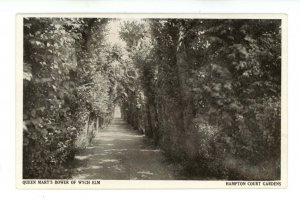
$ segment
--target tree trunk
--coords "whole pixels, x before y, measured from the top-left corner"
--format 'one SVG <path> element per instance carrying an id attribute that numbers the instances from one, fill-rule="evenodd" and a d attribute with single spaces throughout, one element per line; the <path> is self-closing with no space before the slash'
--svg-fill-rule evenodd
<path id="1" fill-rule="evenodd" d="M 183 37 L 184 33 L 181 27 L 181 25 L 178 31 L 178 37 L 176 43 L 176 68 L 178 82 L 179 94 L 179 102 L 181 119 L 180 122 L 182 126 L 182 134 L 183 136 L 186 130 L 185 119 L 184 110 L 185 112 L 185 100 L 184 102 L 185 96 L 185 89 L 184 85 L 185 79 L 185 72 L 184 68 L 183 68 L 186 63 L 185 58 L 184 52 Z"/>
<path id="2" fill-rule="evenodd" d="M 90 116 L 88 116 L 86 123 L 86 136 L 88 139 L 89 131 L 89 126 Z"/>
<path id="3" fill-rule="evenodd" d="M 148 128 L 149 128 L 146 132 L 147 136 L 150 138 L 154 137 L 153 136 L 153 130 L 151 117 L 150 106 L 149 101 L 147 104 L 147 109 L 146 107 L 147 112 L 146 115 L 147 113 Z"/>
<path id="4" fill-rule="evenodd" d="M 96 130 L 98 133 L 99 125 L 99 117 L 97 117 L 96 120 Z"/>

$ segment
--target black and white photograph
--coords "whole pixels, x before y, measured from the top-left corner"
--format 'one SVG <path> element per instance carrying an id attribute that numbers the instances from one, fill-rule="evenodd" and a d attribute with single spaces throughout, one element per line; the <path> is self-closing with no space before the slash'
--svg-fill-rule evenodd
<path id="1" fill-rule="evenodd" d="M 141 14 L 107 15 L 26 15 L 18 15 L 18 55 L 17 78 L 20 103 L 18 109 L 19 128 L 17 132 L 17 183 L 22 187 L 69 187 L 112 188 L 116 187 L 125 188 L 160 188 L 218 188 L 235 187 L 238 183 L 242 187 L 281 188 L 286 186 L 287 171 L 286 70 L 287 65 L 285 44 L 286 16 L 281 14 L 265 15 L 174 15 L 145 15 Z"/>

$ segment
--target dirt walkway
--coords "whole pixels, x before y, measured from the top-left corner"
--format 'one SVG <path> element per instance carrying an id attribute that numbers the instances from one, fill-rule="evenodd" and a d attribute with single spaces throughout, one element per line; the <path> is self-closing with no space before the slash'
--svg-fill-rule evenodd
<path id="1" fill-rule="evenodd" d="M 128 125 L 121 118 L 116 118 L 109 127 L 103 130 L 97 134 L 92 143 L 92 144 L 75 157 L 75 167 L 73 177 L 75 179 L 92 179 L 115 180 L 163 180 L 167 180 L 174 179 L 174 174 L 166 162 L 161 151 L 149 144 L 144 136 L 140 135 Z"/>

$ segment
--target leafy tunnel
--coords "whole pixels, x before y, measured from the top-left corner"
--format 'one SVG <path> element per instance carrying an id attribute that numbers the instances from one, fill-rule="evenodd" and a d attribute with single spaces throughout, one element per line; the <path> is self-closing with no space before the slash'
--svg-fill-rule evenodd
<path id="1" fill-rule="evenodd" d="M 24 45 L 23 86 L 24 91 L 23 104 L 23 178 L 66 178 L 70 176 L 67 165 L 73 160 L 77 152 L 89 146 L 96 134 L 108 126 L 112 121 L 116 107 L 120 108 L 123 119 L 142 135 L 146 136 L 153 144 L 163 150 L 166 157 L 173 163 L 179 163 L 190 176 L 204 174 L 223 179 L 275 180 L 280 178 L 280 136 L 281 54 L 281 21 L 268 19 L 121 19 L 95 18 L 42 18 L 24 18 Z"/>

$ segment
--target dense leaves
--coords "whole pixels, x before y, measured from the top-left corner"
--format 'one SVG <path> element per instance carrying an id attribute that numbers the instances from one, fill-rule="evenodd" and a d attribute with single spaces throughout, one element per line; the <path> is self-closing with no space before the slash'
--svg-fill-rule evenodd
<path id="1" fill-rule="evenodd" d="M 136 129 L 162 148 L 171 162 L 177 162 L 185 167 L 185 177 L 199 179 L 213 178 L 263 180 L 280 178 L 281 69 L 281 20 L 217 19 L 165 19 L 123 20 L 119 32 L 119 37 L 125 44 L 109 44 L 106 38 L 108 19 L 81 18 L 26 18 L 24 22 L 24 143 L 23 155 L 24 178 L 64 178 L 69 175 L 65 171 L 65 164 L 73 158 L 76 149 L 83 148 L 88 145 L 96 131 L 110 122 L 115 105 L 120 104 L 123 117 Z"/>
<path id="2" fill-rule="evenodd" d="M 24 22 L 24 112 L 23 116 L 24 122 L 23 174 L 25 178 L 65 178 L 69 176 L 65 171 L 65 165 L 73 158 L 76 148 L 85 147 L 92 140 L 94 129 L 109 124 L 114 106 L 111 100 L 115 96 L 114 86 L 104 67 L 106 56 L 109 48 L 104 42 L 104 31 L 107 20 L 90 19 L 26 18 Z"/>
<path id="3" fill-rule="evenodd" d="M 280 175 L 280 122 L 281 70 L 281 43 L 280 20 L 222 20 L 155 19 L 147 21 L 149 25 L 135 30 L 136 24 L 130 23 L 122 35 L 131 51 L 133 62 L 138 70 L 145 100 L 137 102 L 129 101 L 133 106 L 123 105 L 127 118 L 141 119 L 140 115 L 144 112 L 143 126 L 147 135 L 162 147 L 170 158 L 183 164 L 187 169 L 187 174 L 201 178 L 212 176 L 233 179 L 278 179 Z M 136 120 L 128 121 L 132 124 L 140 123 Z M 142 110 L 135 109 L 140 103 Z M 148 37 L 144 32 L 151 33 Z M 138 41 L 131 41 L 134 37 Z M 132 35 L 129 40 L 127 35 Z M 135 99 L 139 96 L 135 93 Z"/>

